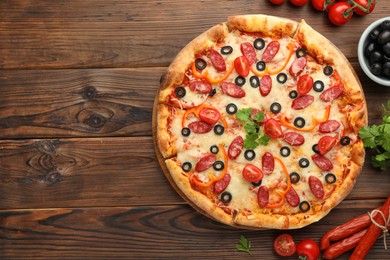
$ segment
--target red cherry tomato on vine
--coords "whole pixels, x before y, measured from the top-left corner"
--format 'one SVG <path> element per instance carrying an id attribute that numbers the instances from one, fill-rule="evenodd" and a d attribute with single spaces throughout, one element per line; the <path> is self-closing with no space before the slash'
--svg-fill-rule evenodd
<path id="1" fill-rule="evenodd" d="M 315 9 L 319 11 L 329 10 L 331 6 L 335 3 L 335 0 L 312 0 L 312 4 Z"/>
<path id="2" fill-rule="evenodd" d="M 354 10 L 355 13 L 361 16 L 364 16 L 370 13 L 374 10 L 375 6 L 375 0 L 354 0 L 354 1 L 358 6 L 355 6 L 353 10 Z M 360 7 L 359 9 L 359 5 L 361 8 L 368 9 L 367 12 L 364 9 L 363 11 Z"/>
<path id="3" fill-rule="evenodd" d="M 305 239 L 301 241 L 300 241 L 296 247 L 296 251 L 299 256 L 305 256 L 307 260 L 317 260 L 320 254 L 320 250 L 318 245 L 314 240 L 310 239 Z"/>
<path id="4" fill-rule="evenodd" d="M 273 245 L 275 251 L 278 255 L 283 256 L 292 256 L 296 251 L 296 246 L 293 238 L 290 234 L 284 233 L 275 238 Z"/>
<path id="5" fill-rule="evenodd" d="M 309 0 L 290 0 L 291 3 L 297 6 L 301 6 L 305 5 L 308 1 Z"/>
<path id="6" fill-rule="evenodd" d="M 276 5 L 280 5 L 284 3 L 285 0 L 269 0 L 269 2 Z"/>
<path id="7" fill-rule="evenodd" d="M 352 17 L 353 13 L 351 9 L 351 5 L 349 3 L 345 2 L 338 2 L 332 6 L 329 10 L 328 16 L 330 21 L 335 25 L 337 26 L 342 25 L 348 22 Z"/>

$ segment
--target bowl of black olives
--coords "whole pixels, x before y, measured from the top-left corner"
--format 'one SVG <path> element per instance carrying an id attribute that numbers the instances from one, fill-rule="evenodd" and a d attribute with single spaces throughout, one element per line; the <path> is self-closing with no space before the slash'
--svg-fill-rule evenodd
<path id="1" fill-rule="evenodd" d="M 386 17 L 376 21 L 368 26 L 363 32 L 359 41 L 358 48 L 358 56 L 359 62 L 363 70 L 369 78 L 378 83 L 385 86 L 390 86 L 390 17 Z"/>

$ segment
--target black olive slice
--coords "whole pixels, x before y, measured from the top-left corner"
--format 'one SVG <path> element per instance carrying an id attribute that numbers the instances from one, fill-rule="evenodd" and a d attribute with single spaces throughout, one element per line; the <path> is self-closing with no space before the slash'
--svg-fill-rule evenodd
<path id="1" fill-rule="evenodd" d="M 190 172 L 192 168 L 192 164 L 189 162 L 184 162 L 182 165 L 182 170 L 185 172 Z"/>
<path id="2" fill-rule="evenodd" d="M 318 92 L 322 92 L 324 90 L 324 86 L 325 87 L 323 82 L 319 80 L 318 80 L 314 82 L 313 87 L 314 91 Z"/>
<path id="3" fill-rule="evenodd" d="M 255 183 L 253 182 L 252 181 L 252 185 L 256 187 L 261 186 L 262 182 L 262 180 L 260 180 L 260 181 Z"/>
<path id="4" fill-rule="evenodd" d="M 307 168 L 310 164 L 309 160 L 305 158 L 301 158 L 299 161 L 299 166 L 302 168 Z"/>
<path id="5" fill-rule="evenodd" d="M 233 52 L 233 48 L 230 46 L 226 46 L 222 47 L 220 51 L 221 53 L 222 54 L 227 55 L 232 53 Z"/>
<path id="6" fill-rule="evenodd" d="M 199 58 L 195 60 L 195 67 L 200 70 L 204 70 L 206 68 L 207 64 L 207 63 L 204 59 L 200 58 Z"/>
<path id="7" fill-rule="evenodd" d="M 333 74 L 333 69 L 332 67 L 327 65 L 327 66 L 324 67 L 323 72 L 326 76 L 329 76 Z"/>
<path id="8" fill-rule="evenodd" d="M 261 61 L 259 61 L 258 63 L 257 61 L 256 67 L 258 71 L 264 71 L 266 67 L 266 66 L 265 62 Z"/>
<path id="9" fill-rule="evenodd" d="M 306 122 L 305 123 L 305 119 L 301 117 L 297 117 L 294 121 L 294 126 L 298 128 L 302 128 L 304 127 Z"/>
<path id="10" fill-rule="evenodd" d="M 335 183 L 337 179 L 335 175 L 332 173 L 328 173 L 325 177 L 325 181 L 329 184 L 331 184 Z"/>
<path id="11" fill-rule="evenodd" d="M 216 93 L 216 89 L 212 89 L 214 90 L 210 91 L 209 96 L 211 97 L 215 95 Z"/>
<path id="12" fill-rule="evenodd" d="M 264 39 L 260 38 L 258 38 L 254 41 L 254 45 L 253 43 L 255 49 L 260 50 L 261 50 L 265 47 L 265 43 Z"/>
<path id="13" fill-rule="evenodd" d="M 182 135 L 186 137 L 190 135 L 191 131 L 188 127 L 183 127 L 181 131 Z"/>
<path id="14" fill-rule="evenodd" d="M 235 78 L 235 84 L 241 87 L 245 84 L 246 81 L 244 77 L 240 76 L 239 76 Z"/>
<path id="15" fill-rule="evenodd" d="M 233 114 L 237 113 L 238 108 L 237 107 L 234 103 L 231 103 L 227 105 L 226 108 L 226 112 L 229 114 Z"/>
<path id="16" fill-rule="evenodd" d="M 342 146 L 346 146 L 350 144 L 351 140 L 348 136 L 344 136 L 340 139 L 340 143 Z"/>
<path id="17" fill-rule="evenodd" d="M 212 145 L 210 148 L 210 152 L 214 154 L 217 154 L 219 151 L 219 147 L 216 145 Z"/>
<path id="18" fill-rule="evenodd" d="M 259 77 L 257 76 L 252 76 L 250 79 L 250 83 L 251 87 L 255 88 L 259 87 L 260 83 Z"/>
<path id="19" fill-rule="evenodd" d="M 300 176 L 297 172 L 294 172 L 290 173 L 290 180 L 292 184 L 298 183 L 300 180 Z"/>
<path id="20" fill-rule="evenodd" d="M 175 93 L 176 97 L 181 98 L 185 96 L 186 94 L 186 90 L 185 88 L 180 86 L 181 87 L 177 87 L 175 90 Z"/>
<path id="21" fill-rule="evenodd" d="M 256 157 L 256 154 L 254 150 L 249 149 L 245 151 L 244 156 L 246 160 L 251 161 Z"/>
<path id="22" fill-rule="evenodd" d="M 294 90 L 293 90 L 289 92 L 289 97 L 292 99 L 294 99 L 298 97 L 298 92 Z"/>
<path id="23" fill-rule="evenodd" d="M 285 146 L 281 147 L 280 151 L 280 155 L 283 157 L 288 157 L 290 155 L 291 151 L 289 147 Z"/>
<path id="24" fill-rule="evenodd" d="M 303 212 L 308 212 L 310 209 L 310 204 L 306 201 L 302 201 L 299 205 L 299 209 Z"/>
<path id="25" fill-rule="evenodd" d="M 223 170 L 225 166 L 223 162 L 221 161 L 216 161 L 215 163 L 214 161 L 213 168 L 214 170 L 219 171 Z"/>
<path id="26" fill-rule="evenodd" d="M 287 74 L 285 73 L 279 73 L 277 76 L 277 81 L 282 84 L 284 84 L 287 80 Z"/>
<path id="27" fill-rule="evenodd" d="M 224 203 L 228 203 L 232 200 L 232 196 L 230 192 L 225 191 L 225 193 L 224 191 L 221 195 L 221 201 Z"/>
<path id="28" fill-rule="evenodd" d="M 270 107 L 270 111 L 275 114 L 278 114 L 281 110 L 282 108 L 280 103 L 276 102 L 275 102 L 271 104 Z"/>
<path id="29" fill-rule="evenodd" d="M 318 145 L 319 144 L 314 144 L 312 147 L 313 152 L 317 154 L 319 154 Z"/>
<path id="30" fill-rule="evenodd" d="M 218 135 L 222 135 L 223 134 L 225 129 L 224 128 L 222 125 L 215 125 L 214 129 L 214 133 Z"/>
<path id="31" fill-rule="evenodd" d="M 300 48 L 296 50 L 296 54 L 297 58 L 303 57 L 306 56 L 307 52 L 305 48 Z"/>

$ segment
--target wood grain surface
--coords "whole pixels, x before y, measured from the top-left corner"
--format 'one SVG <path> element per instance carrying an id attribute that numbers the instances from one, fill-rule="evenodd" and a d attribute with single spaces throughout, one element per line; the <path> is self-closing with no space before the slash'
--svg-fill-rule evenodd
<path id="1" fill-rule="evenodd" d="M 354 17 L 346 26 L 338 27 L 331 25 L 323 13 L 315 11 L 311 4 L 298 8 L 288 3 L 275 7 L 264 0 L 211 1 L 169 0 L 130 1 L 120 0 L 51 0 L 0 0 L 0 259 L 170 259 L 174 258 L 237 259 L 245 258 L 280 259 L 272 250 L 273 239 L 284 231 L 277 230 L 253 231 L 237 229 L 220 224 L 202 215 L 191 207 L 177 194 L 163 174 L 156 157 L 152 137 L 152 120 L 153 104 L 161 75 L 178 52 L 191 40 L 212 26 L 225 21 L 229 15 L 262 13 L 285 17 L 296 20 L 303 18 L 314 28 L 334 43 L 347 57 L 359 76 L 367 99 L 370 125 L 381 122 L 381 104 L 390 99 L 390 88 L 382 87 L 369 80 L 359 66 L 357 56 L 357 43 L 364 28 L 375 20 L 390 15 L 390 7 L 387 0 L 379 0 L 373 13 L 365 17 Z M 289 231 L 298 241 L 308 236 L 317 240 L 328 230 L 383 203 L 390 190 L 390 173 L 377 171 L 369 164 L 369 152 L 362 173 L 350 195 L 324 219 L 300 230 Z M 240 235 L 245 235 L 252 243 L 252 256 L 234 250 Z M 389 259 L 389 254 L 378 240 L 367 259 Z"/>

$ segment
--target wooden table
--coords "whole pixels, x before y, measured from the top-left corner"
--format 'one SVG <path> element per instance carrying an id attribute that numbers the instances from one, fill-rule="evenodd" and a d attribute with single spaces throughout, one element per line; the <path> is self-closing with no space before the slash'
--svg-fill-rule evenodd
<path id="1" fill-rule="evenodd" d="M 261 13 L 287 17 L 297 20 L 304 18 L 308 23 L 338 46 L 349 59 L 361 79 L 367 100 L 370 124 L 381 122 L 381 104 L 390 99 L 390 88 L 379 86 L 365 76 L 358 63 L 356 51 L 359 37 L 365 27 L 375 20 L 390 14 L 390 6 L 386 0 L 379 0 L 373 14 L 363 17 L 355 17 L 344 27 L 333 27 L 324 14 L 316 11 L 309 4 L 299 9 L 288 3 L 281 6 L 272 6 L 265 0 L 241 1 L 158 1 L 62 0 L 43 1 L 2 0 L 0 7 L 0 259 L 60 259 L 77 258 L 81 259 L 196 258 L 244 258 L 249 256 L 234 249 L 241 234 L 252 242 L 252 255 L 258 259 L 278 258 L 272 249 L 272 241 L 282 230 L 250 231 L 232 228 L 213 221 L 196 212 L 174 190 L 164 176 L 157 162 L 152 139 L 152 107 L 160 77 L 179 50 L 195 37 L 215 24 L 226 21 L 228 15 Z M 352 193 L 323 220 L 300 230 L 288 231 L 298 240 L 308 237 L 318 240 L 327 230 L 383 203 L 390 190 L 390 173 L 374 170 L 367 159 L 362 173 Z M 368 255 L 370 259 L 390 259 L 379 240 Z"/>

